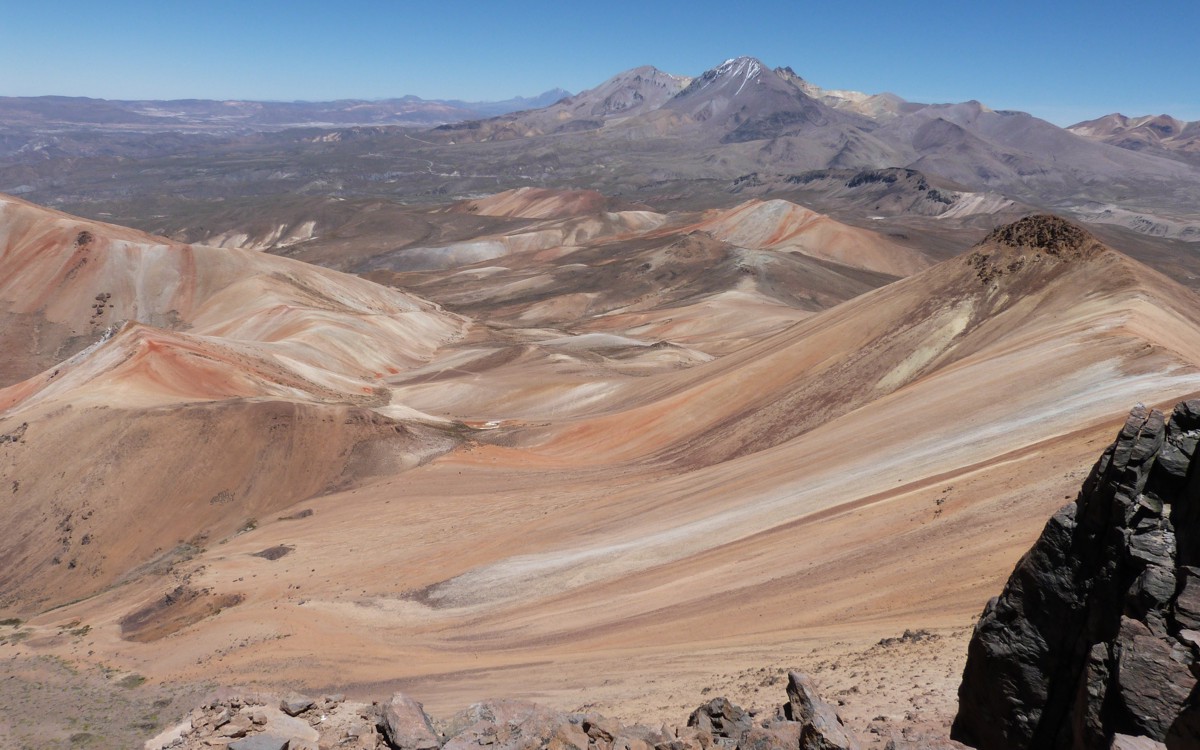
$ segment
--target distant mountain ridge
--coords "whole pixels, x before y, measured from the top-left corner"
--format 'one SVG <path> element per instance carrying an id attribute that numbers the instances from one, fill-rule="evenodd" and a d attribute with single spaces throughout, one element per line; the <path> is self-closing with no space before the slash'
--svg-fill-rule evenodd
<path id="1" fill-rule="evenodd" d="M 1129 117 L 1119 113 L 1113 113 L 1096 119 L 1080 122 L 1068 127 L 1069 131 L 1083 137 L 1135 151 L 1147 151 L 1169 157 L 1200 163 L 1200 121 L 1184 121 L 1166 114 Z"/>
<path id="2" fill-rule="evenodd" d="M 449 122 L 491 117 L 521 110 L 544 108 L 572 94 L 566 89 L 555 88 L 531 97 L 516 97 L 499 101 L 471 102 L 456 100 L 425 99 L 413 95 L 379 100 L 346 99 L 327 102 L 181 99 L 177 100 L 115 100 L 58 96 L 24 97 L 0 97 L 0 130 L 20 128 L 53 129 L 74 127 L 129 132 L 208 132 L 225 133 L 258 132 L 308 126 L 401 125 L 429 127 Z"/>

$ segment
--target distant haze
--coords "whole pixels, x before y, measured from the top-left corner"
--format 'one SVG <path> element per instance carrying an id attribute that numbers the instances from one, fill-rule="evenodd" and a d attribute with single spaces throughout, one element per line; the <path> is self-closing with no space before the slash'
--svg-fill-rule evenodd
<path id="1" fill-rule="evenodd" d="M 1021 109 L 1063 126 L 1113 112 L 1135 115 L 1167 113 L 1184 120 L 1200 120 L 1200 69 L 1187 63 L 1192 33 L 1200 24 L 1200 6 L 1184 3 L 1139 7 L 1128 24 L 1129 7 L 1112 2 L 1066 3 L 1039 8 L 1030 3 L 975 4 L 863 2 L 832 7 L 766 0 L 745 9 L 708 0 L 646 4 L 621 0 L 584 6 L 535 1 L 512 7 L 472 1 L 449 6 L 376 3 L 348 0 L 333 8 L 310 1 L 186 5 L 66 0 L 51 14 L 32 2 L 8 7 L 0 34 L 0 96 L 74 95 L 116 99 L 250 99 L 280 101 L 390 98 L 410 94 L 426 98 L 492 102 L 560 87 L 576 91 L 595 86 L 616 71 L 650 63 L 673 74 L 695 76 L 722 58 L 749 54 L 772 66 L 789 65 L 807 79 L 829 88 L 896 93 L 912 101 L 945 102 L 977 99 L 996 109 Z"/>

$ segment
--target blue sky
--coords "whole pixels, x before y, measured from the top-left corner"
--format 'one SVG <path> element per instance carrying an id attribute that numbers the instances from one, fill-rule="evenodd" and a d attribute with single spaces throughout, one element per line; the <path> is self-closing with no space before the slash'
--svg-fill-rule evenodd
<path id="1" fill-rule="evenodd" d="M 693 76 L 733 55 L 753 55 L 772 66 L 788 65 L 821 87 L 893 92 L 913 101 L 960 101 L 974 98 L 996 108 L 1025 110 L 1063 125 L 1118 110 L 1130 115 L 1165 112 L 1186 119 L 1200 119 L 1200 70 L 1195 40 L 1200 24 L 1200 2 L 938 2 L 775 2 L 604 0 L 597 2 L 437 2 L 291 1 L 133 2 L 126 0 L 11 1 L 0 11 L 0 95 L 64 94 L 112 98 L 207 98 L 292 99 L 377 98 L 414 94 L 427 98 L 498 99 L 539 93 L 558 85 L 576 92 L 636 65 L 651 64 L 673 73 Z"/>

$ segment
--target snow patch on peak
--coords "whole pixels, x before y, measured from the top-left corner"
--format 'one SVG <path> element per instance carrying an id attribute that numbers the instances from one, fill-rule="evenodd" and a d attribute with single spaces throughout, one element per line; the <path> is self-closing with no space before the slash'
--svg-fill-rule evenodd
<path id="1" fill-rule="evenodd" d="M 747 79 L 755 77 L 762 71 L 763 67 L 762 63 L 754 58 L 744 56 L 727 60 L 715 70 L 718 76 L 727 76 L 736 77 L 743 76 Z"/>
<path id="2" fill-rule="evenodd" d="M 759 77 L 764 69 L 763 64 L 755 58 L 749 57 L 730 58 L 715 68 L 709 70 L 692 82 L 687 91 L 692 92 L 702 90 L 718 82 L 742 80 L 734 96 L 741 92 L 746 83 Z"/>

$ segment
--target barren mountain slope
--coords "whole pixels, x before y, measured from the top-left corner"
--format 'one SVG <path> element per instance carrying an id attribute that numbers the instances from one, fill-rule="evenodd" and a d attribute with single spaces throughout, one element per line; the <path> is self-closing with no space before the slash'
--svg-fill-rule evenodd
<path id="1" fill-rule="evenodd" d="M 590 393 L 600 416 L 542 417 L 538 426 L 503 421 L 474 433 L 476 441 L 402 475 L 296 505 L 314 514 L 294 520 L 263 519 L 258 528 L 208 548 L 164 577 L 143 579 L 35 620 L 36 628 L 78 618 L 92 627 L 89 648 L 104 659 L 158 678 L 201 676 L 363 691 L 402 685 L 433 706 L 452 708 L 489 694 L 536 695 L 572 709 L 594 695 L 613 706 L 656 691 L 645 681 L 661 678 L 671 693 L 653 706 L 672 710 L 718 669 L 743 670 L 835 640 L 869 643 L 907 628 L 965 626 L 1081 473 L 1133 398 L 1158 403 L 1200 390 L 1200 307 L 1193 293 L 1107 248 L 1059 219 L 1039 218 L 1008 226 L 968 253 L 823 312 L 756 344 L 710 362 Z M 187 607 L 201 593 L 235 605 L 203 620 Z M 460 378 L 485 392 L 491 387 L 483 373 L 453 373 L 449 359 L 444 387 Z M 851 691 L 846 711 L 869 722 L 871 704 Z M 507 383 L 490 391 L 497 413 L 510 407 Z M 461 391 L 446 386 L 440 408 L 452 412 Z M 866 693 L 869 677 L 847 675 L 843 684 Z M 437 381 L 420 389 L 429 405 L 437 401 Z M 417 388 L 399 384 L 397 399 Z"/>
<path id="2" fill-rule="evenodd" d="M 875 233 L 847 226 L 828 217 L 784 200 L 775 199 L 768 201 L 749 201 L 697 224 L 698 229 L 736 246 L 755 249 L 788 250 L 853 267 L 884 273 L 899 277 L 906 276 L 928 267 L 928 258 L 919 252 L 886 239 Z"/>
<path id="3" fill-rule="evenodd" d="M 905 153 L 905 166 L 934 174 L 976 189 L 988 188 L 1003 191 L 1010 197 L 1040 205 L 1073 210 L 1080 201 L 1089 200 L 1129 204 L 1141 200 L 1166 213 L 1184 210 L 1195 193 L 1200 177 L 1196 167 L 1149 152 L 1139 153 L 1091 140 L 1022 112 L 992 110 L 977 101 L 948 105 L 930 105 L 886 122 L 872 135 Z"/>
<path id="4" fill-rule="evenodd" d="M 514 139 L 601 129 L 610 123 L 655 110 L 686 86 L 689 78 L 669 74 L 650 66 L 641 66 L 621 73 L 594 87 L 539 109 L 531 109 L 488 119 L 444 125 L 435 129 L 429 136 L 437 139 L 455 142 L 505 141 Z"/>
<path id="5" fill-rule="evenodd" d="M 1067 130 L 1084 137 L 1135 151 L 1144 151 L 1195 163 L 1200 162 L 1200 121 L 1182 121 L 1168 115 L 1129 117 L 1115 113 L 1103 117 L 1069 126 Z"/>
<path id="6" fill-rule="evenodd" d="M 457 311 L 488 321 L 496 332 L 490 340 L 478 336 L 457 350 L 454 369 L 439 371 L 440 361 L 393 379 L 430 391 L 429 401 L 408 389 L 405 396 L 439 411 L 447 389 L 457 389 L 464 400 L 454 400 L 458 415 L 492 408 L 483 377 L 492 385 L 510 383 L 505 410 L 492 416 L 535 415 L 547 410 L 560 411 L 569 400 L 586 410 L 592 399 L 571 399 L 568 393 L 602 389 L 606 373 L 644 374 L 698 361 L 696 351 L 717 356 L 930 263 L 922 254 L 871 231 L 850 227 L 786 201 L 751 202 L 727 211 L 666 215 L 644 211 L 607 212 L 559 220 L 549 219 L 521 229 L 440 248 L 407 248 L 370 261 L 371 278 L 414 290 Z M 514 191 L 466 205 L 524 207 L 523 197 L 539 196 L 529 209 L 541 212 L 566 200 L 559 210 L 573 214 L 571 193 L 560 196 L 550 191 Z M 554 368 L 570 373 L 559 397 L 547 397 Z M 525 369 L 538 357 L 548 358 L 535 379 L 524 375 Z M 457 270 L 437 270 L 475 260 L 478 252 L 484 258 Z M 478 377 L 456 378 L 466 370 Z M 580 380 L 589 369 L 594 377 Z"/>
<path id="7" fill-rule="evenodd" d="M 9 500 L 0 510 L 0 524 L 10 532 L 0 553 L 3 606 L 27 611 L 90 594 L 134 572 L 136 566 L 188 553 L 190 547 L 229 535 L 257 517 L 359 476 L 394 472 L 452 446 L 458 441 L 434 420 L 392 402 L 383 378 L 426 361 L 443 345 L 464 335 L 467 322 L 422 300 L 352 277 L 260 253 L 182 245 L 4 199 L 0 221 L 0 294 L 9 320 L 0 342 L 10 359 L 9 380 L 24 379 L 0 390 L 0 460 Z"/>

